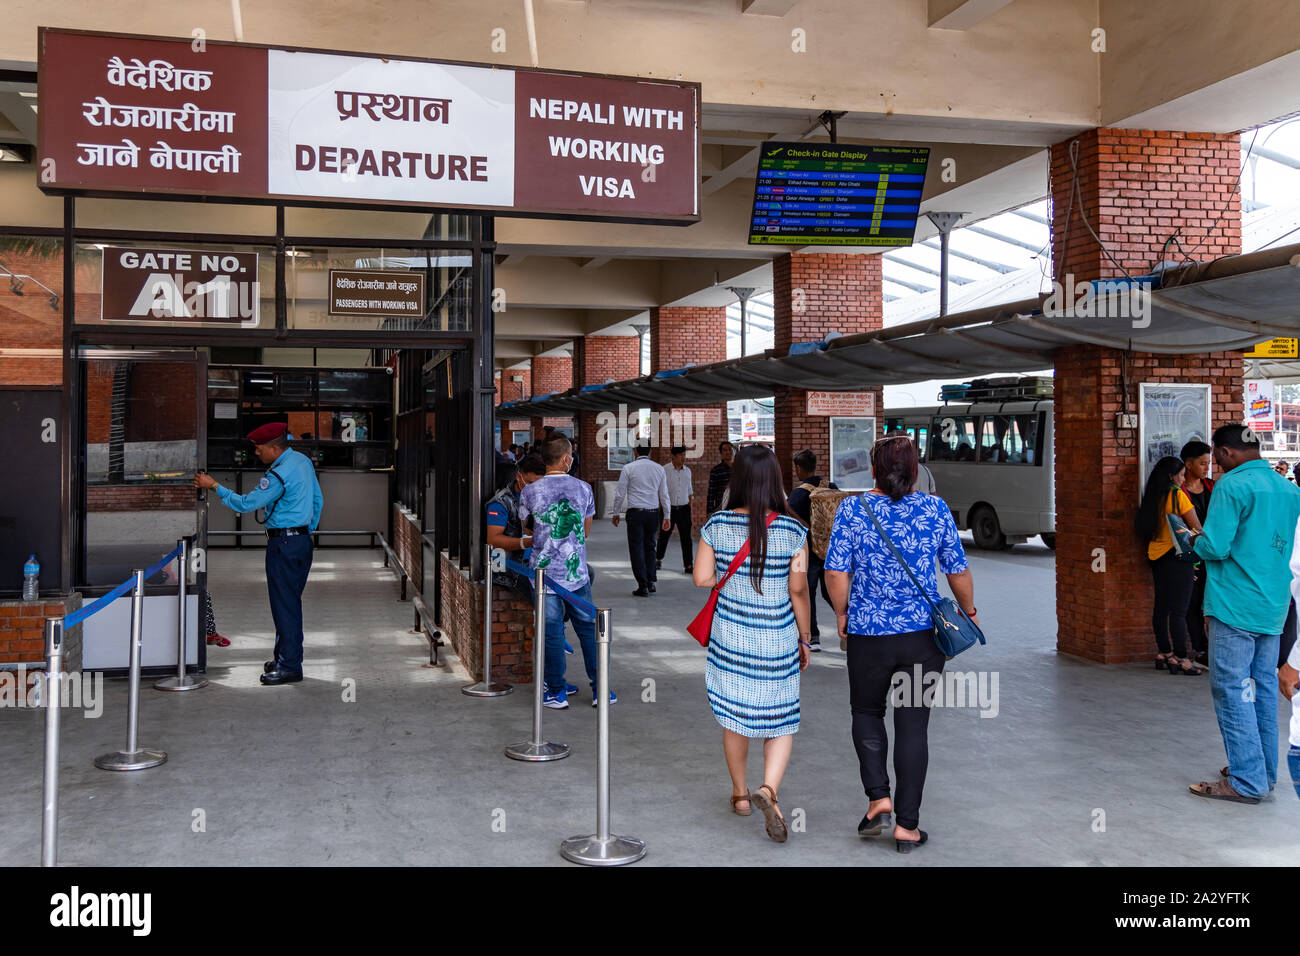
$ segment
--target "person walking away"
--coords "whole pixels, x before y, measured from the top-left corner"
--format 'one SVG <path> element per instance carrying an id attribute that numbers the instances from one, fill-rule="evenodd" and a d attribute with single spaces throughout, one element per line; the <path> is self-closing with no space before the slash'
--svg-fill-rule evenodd
<path id="1" fill-rule="evenodd" d="M 1208 573 L 1204 611 L 1208 628 L 1211 688 L 1217 717 L 1228 758 L 1227 776 L 1189 786 L 1197 796 L 1257 805 L 1276 782 L 1278 746 L 1277 710 L 1279 642 L 1290 600 L 1290 565 L 1300 508 L 1300 488 L 1271 470 L 1261 455 L 1259 439 L 1240 424 L 1220 426 L 1213 435 L 1213 459 L 1220 472 L 1203 532 L 1193 534 L 1193 550 L 1206 561 Z"/>
<path id="2" fill-rule="evenodd" d="M 1191 502 L 1202 527 L 1205 523 L 1214 482 L 1208 475 L 1210 468 L 1212 451 L 1211 446 L 1197 439 L 1184 444 L 1179 456 L 1185 465 L 1185 475 L 1181 487 Z M 1192 591 L 1186 619 L 1189 643 L 1193 660 L 1199 665 L 1208 667 L 1208 653 L 1203 611 L 1206 571 L 1203 561 L 1198 560 L 1193 566 L 1194 574 Z"/>
<path id="3" fill-rule="evenodd" d="M 693 492 L 691 472 L 685 464 L 685 446 L 672 446 L 671 451 L 671 461 L 663 466 L 669 493 L 670 509 L 670 527 L 659 534 L 655 569 L 661 568 L 673 530 L 677 530 L 681 549 L 684 573 L 692 573 L 692 504 Z"/>
<path id="4" fill-rule="evenodd" d="M 235 494 L 204 472 L 195 475 L 194 484 L 197 489 L 215 489 L 222 503 L 238 514 L 266 508 L 266 517 L 259 522 L 265 524 L 267 539 L 265 570 L 275 632 L 274 659 L 266 662 L 260 680 L 263 685 L 293 684 L 302 680 L 303 642 L 302 596 L 312 564 L 312 533 L 317 529 L 323 508 L 323 496 L 311 461 L 304 455 L 289 448 L 285 423 L 268 423 L 247 434 L 256 455 L 268 469 L 255 488 L 246 494 Z"/>
<path id="5" fill-rule="evenodd" d="M 895 437 L 876 441 L 871 451 L 874 486 L 868 493 L 845 499 L 838 508 L 827 549 L 826 575 L 841 638 L 846 639 L 853 737 L 868 807 L 857 828 L 860 837 L 878 836 L 895 816 L 893 834 L 898 852 L 907 852 L 928 841 L 928 833 L 920 828 L 920 810 L 928 765 L 928 721 L 932 702 L 916 688 L 894 701 L 894 766 L 896 785 L 892 798 L 886 760 L 889 744 L 884 717 L 895 674 L 901 671 L 909 682 L 941 682 L 945 658 L 936 641 L 929 603 L 938 601 L 936 559 L 961 610 L 978 625 L 971 572 L 950 510 L 941 498 L 916 492 L 917 456 L 914 442 Z M 882 535 L 883 530 L 929 596 L 920 593 Z"/>
<path id="6" fill-rule="evenodd" d="M 722 498 L 730 480 L 732 463 L 734 459 L 735 448 L 730 441 L 722 441 L 718 447 L 721 461 L 710 470 L 708 486 L 706 494 L 706 512 L 711 515 L 721 507 Z"/>
<path id="7" fill-rule="evenodd" d="M 716 512 L 704 523 L 692 573 L 695 586 L 713 588 L 748 540 L 750 554 L 720 590 L 706 657 L 706 689 L 713 714 L 723 729 L 724 756 L 732 783 L 731 807 L 739 816 L 751 815 L 751 802 L 764 813 L 767 837 L 784 844 L 789 832 L 777 798 L 800 720 L 800 675 L 810 661 L 806 528 L 787 514 L 780 469 L 774 454 L 764 447 L 746 446 L 734 458 L 728 509 Z M 750 739 L 763 739 L 763 784 L 751 795 L 747 783 L 747 762 Z"/>
<path id="8" fill-rule="evenodd" d="M 632 592 L 634 596 L 644 597 L 656 590 L 656 541 L 659 530 L 666 531 L 672 526 L 669 517 L 671 506 L 664 468 L 649 458 L 649 444 L 642 441 L 636 448 L 634 460 L 623 467 L 617 485 L 612 508 L 612 525 L 617 528 L 626 501 L 627 534 L 630 562 L 638 587 Z"/>
<path id="9" fill-rule="evenodd" d="M 1182 460 L 1166 455 L 1156 463 L 1148 479 L 1135 520 L 1135 528 L 1146 547 L 1146 554 L 1153 577 L 1154 591 L 1152 626 L 1157 647 L 1154 665 L 1156 669 L 1167 669 L 1170 673 L 1196 677 L 1205 670 L 1187 655 L 1187 617 L 1194 586 L 1194 571 L 1192 563 L 1178 556 L 1166 516 L 1172 514 L 1180 516 L 1192 531 L 1199 531 L 1201 526 L 1192 503 L 1181 487 L 1185 470 Z"/>
<path id="10" fill-rule="evenodd" d="M 560 434 L 542 443 L 541 454 L 547 472 L 541 478 L 525 486 L 520 493 L 519 516 L 524 527 L 532 526 L 531 568 L 544 568 L 546 577 L 545 610 L 544 706 L 553 709 L 568 709 L 568 696 L 564 647 L 564 624 L 567 617 L 580 641 L 586 671 L 592 690 L 592 705 L 596 706 L 597 656 L 594 607 L 585 547 L 594 511 L 594 495 L 589 484 L 566 473 L 573 462 L 569 439 Z M 551 584 L 566 589 L 587 606 L 581 608 L 568 604 Z M 610 703 L 618 699 L 611 689 Z"/>
<path id="11" fill-rule="evenodd" d="M 810 449 L 803 449 L 793 457 L 795 484 L 787 500 L 787 506 L 790 513 L 804 524 L 805 528 L 811 529 L 811 493 L 820 486 L 833 490 L 839 490 L 837 486 L 816 474 L 817 460 L 815 453 Z M 808 559 L 808 575 L 810 615 L 810 642 L 812 652 L 821 652 L 820 632 L 817 620 L 817 596 L 819 588 L 829 606 L 830 598 L 824 580 L 824 562 L 814 549 L 809 548 Z"/>

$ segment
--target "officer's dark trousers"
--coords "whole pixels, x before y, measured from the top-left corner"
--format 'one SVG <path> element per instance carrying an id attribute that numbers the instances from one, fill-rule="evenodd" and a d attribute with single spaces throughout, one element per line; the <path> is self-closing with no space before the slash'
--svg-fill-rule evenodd
<path id="1" fill-rule="evenodd" d="M 628 508 L 626 514 L 627 532 L 630 562 L 639 589 L 644 589 L 647 584 L 655 583 L 657 578 L 655 565 L 657 536 L 662 522 L 662 509 L 650 509 Z"/>
<path id="2" fill-rule="evenodd" d="M 678 532 L 684 569 L 692 567 L 692 520 L 691 505 L 672 506 L 670 514 L 672 524 L 668 531 L 658 531 L 657 561 L 662 562 L 666 554 L 674 528 Z"/>
<path id="3" fill-rule="evenodd" d="M 292 536 L 268 537 L 265 564 L 271 610 L 276 630 L 274 656 L 279 668 L 292 673 L 301 673 L 303 654 L 302 595 L 312 563 L 312 547 L 310 535 L 300 534 Z"/>

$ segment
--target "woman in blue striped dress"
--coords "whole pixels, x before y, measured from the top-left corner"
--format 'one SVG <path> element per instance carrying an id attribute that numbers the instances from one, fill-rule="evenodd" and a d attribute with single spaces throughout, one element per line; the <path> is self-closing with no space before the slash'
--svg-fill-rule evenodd
<path id="1" fill-rule="evenodd" d="M 728 491 L 728 508 L 711 516 L 701 530 L 701 542 L 694 561 L 694 584 L 713 588 L 747 540 L 752 541 L 750 555 L 720 590 L 708 646 L 706 686 L 712 710 L 723 729 L 725 759 L 732 779 L 731 808 L 741 816 L 751 814 L 750 800 L 764 813 L 768 837 L 785 843 L 788 829 L 777 803 L 777 793 L 792 751 L 793 734 L 798 730 L 800 674 L 809 662 L 809 601 L 807 583 L 806 528 L 788 514 L 780 470 L 773 452 L 762 446 L 745 446 L 736 455 Z M 751 795 L 745 782 L 750 738 L 763 738 L 763 785 Z M 766 525 L 770 512 L 776 516 Z"/>

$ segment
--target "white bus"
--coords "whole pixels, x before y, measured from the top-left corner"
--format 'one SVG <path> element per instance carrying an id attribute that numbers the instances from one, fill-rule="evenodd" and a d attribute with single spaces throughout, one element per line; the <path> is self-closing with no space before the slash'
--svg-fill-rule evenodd
<path id="1" fill-rule="evenodd" d="M 978 548 L 1000 550 L 1040 534 L 1048 548 L 1055 548 L 1053 425 L 1053 400 L 1015 400 L 960 403 L 887 411 L 884 416 L 885 433 L 902 429 L 916 440 L 921 457 L 934 475 L 938 493 L 949 506 L 959 529 L 970 529 Z"/>

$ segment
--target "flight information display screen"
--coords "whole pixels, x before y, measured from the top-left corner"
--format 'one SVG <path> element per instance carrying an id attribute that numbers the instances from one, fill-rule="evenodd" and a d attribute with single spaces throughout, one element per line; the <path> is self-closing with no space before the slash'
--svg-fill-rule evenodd
<path id="1" fill-rule="evenodd" d="M 930 151 L 924 147 L 765 142 L 761 148 L 748 244 L 875 246 L 907 246 L 913 242 Z"/>

